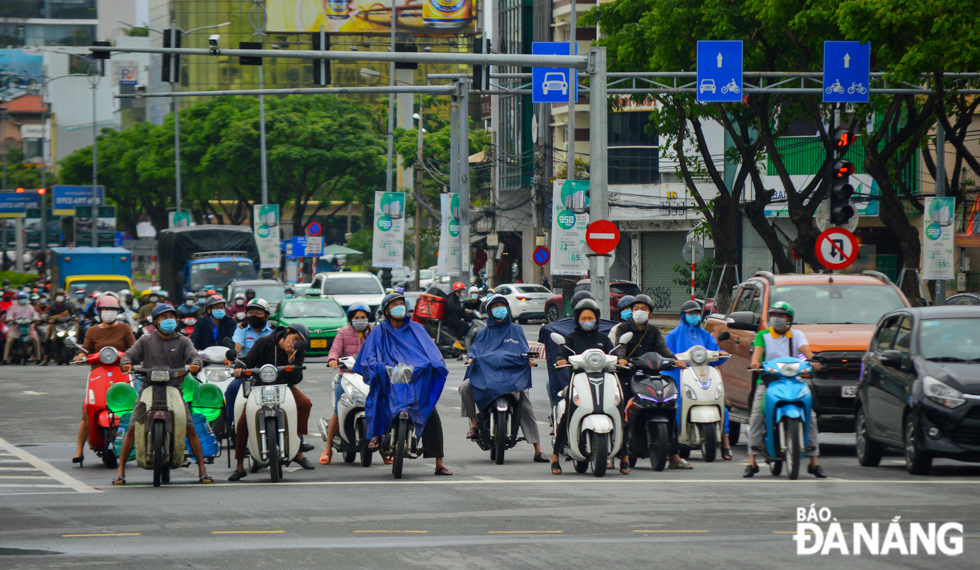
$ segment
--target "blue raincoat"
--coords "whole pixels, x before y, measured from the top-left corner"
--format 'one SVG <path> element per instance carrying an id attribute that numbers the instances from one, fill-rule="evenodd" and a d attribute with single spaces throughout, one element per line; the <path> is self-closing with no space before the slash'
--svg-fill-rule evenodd
<path id="1" fill-rule="evenodd" d="M 666 336 L 665 341 L 667 346 L 675 355 L 685 352 L 694 346 L 701 346 L 710 351 L 719 351 L 720 349 L 715 338 L 699 325 L 693 326 L 686 323 L 682 317 L 680 324 Z M 679 384 L 681 370 L 676 369 L 662 372 L 674 379 L 678 389 L 678 398 L 682 397 Z M 728 410 L 725 408 L 724 423 L 724 433 L 728 435 L 729 427 Z M 711 364 L 718 367 L 725 362 L 727 357 Z M 682 410 L 678 401 L 678 425 L 680 425 L 680 414 Z"/>
<path id="2" fill-rule="evenodd" d="M 443 391 L 448 372 L 440 352 L 421 324 L 408 320 L 397 330 L 386 322 L 375 327 L 366 339 L 352 371 L 361 374 L 371 389 L 366 400 L 367 435 L 369 439 L 389 432 L 392 418 L 404 410 L 408 411 L 417 437 L 421 437 L 426 423 Z M 410 377 L 391 379 L 390 374 L 399 365 L 411 366 L 413 370 Z"/>
<path id="3" fill-rule="evenodd" d="M 468 367 L 465 377 L 470 380 L 473 394 L 478 410 L 483 410 L 498 397 L 509 392 L 522 391 L 531 387 L 531 373 L 528 358 L 521 356 L 530 350 L 522 328 L 513 323 L 509 314 L 503 321 L 499 321 L 491 316 L 487 316 L 487 326 L 478 332 L 467 354 L 473 361 Z M 488 308 L 495 300 L 507 300 L 501 296 L 492 296 L 487 303 Z"/>
<path id="4" fill-rule="evenodd" d="M 568 317 L 543 326 L 540 328 L 538 341 L 545 346 L 549 381 L 548 394 L 553 408 L 560 400 L 558 394 L 570 384 L 571 376 L 571 369 L 567 368 L 561 369 L 555 369 L 556 357 L 559 348 L 549 337 L 553 331 L 567 337 L 576 327 L 575 318 Z M 598 319 L 598 334 L 607 335 L 618 322 L 604 319 Z"/>

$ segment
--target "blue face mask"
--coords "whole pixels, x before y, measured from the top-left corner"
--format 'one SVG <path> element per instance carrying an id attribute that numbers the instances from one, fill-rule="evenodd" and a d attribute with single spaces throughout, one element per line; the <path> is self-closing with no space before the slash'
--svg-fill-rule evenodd
<path id="1" fill-rule="evenodd" d="M 701 316 L 696 314 L 685 314 L 684 317 L 686 323 L 692 326 L 697 326 L 701 321 Z"/>
<path id="2" fill-rule="evenodd" d="M 584 331 L 589 331 L 593 330 L 596 326 L 597 322 L 594 320 L 589 321 L 580 321 L 579 324 Z"/>
<path id="3" fill-rule="evenodd" d="M 81 294 L 76 294 L 76 299 L 81 299 L 85 296 Z"/>
<path id="4" fill-rule="evenodd" d="M 221 309 L 219 310 L 214 310 L 212 311 L 212 315 L 215 320 L 220 320 L 224 318 L 226 313 L 225 314 L 225 310 Z"/>
<path id="5" fill-rule="evenodd" d="M 285 298 L 289 299 L 293 297 L 294 296 L 290 293 L 286 293 L 285 296 Z"/>
<path id="6" fill-rule="evenodd" d="M 405 317 L 406 313 L 406 306 L 402 305 L 391 308 L 390 313 L 392 317 L 400 319 Z"/>
<path id="7" fill-rule="evenodd" d="M 164 319 L 159 323 L 159 327 L 162 332 L 166 334 L 171 334 L 176 328 L 177 324 L 175 319 L 169 318 L 171 319 Z"/>
<path id="8" fill-rule="evenodd" d="M 495 307 L 491 312 L 494 318 L 501 320 L 505 319 L 508 313 L 507 307 Z"/>
<path id="9" fill-rule="evenodd" d="M 206 298 L 203 298 L 198 299 L 197 302 L 199 305 L 203 305 L 206 301 Z"/>
<path id="10" fill-rule="evenodd" d="M 621 311 L 621 319 L 625 322 L 630 320 L 632 315 L 632 311 L 631 309 L 628 309 Z"/>

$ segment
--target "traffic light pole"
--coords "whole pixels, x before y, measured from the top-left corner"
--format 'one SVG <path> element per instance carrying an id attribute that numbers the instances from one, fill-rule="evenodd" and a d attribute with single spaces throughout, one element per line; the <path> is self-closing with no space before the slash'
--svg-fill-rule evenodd
<path id="1" fill-rule="evenodd" d="M 937 132 L 936 137 L 936 143 L 937 147 L 936 152 L 936 197 L 939 198 L 945 197 L 945 184 L 946 180 L 945 167 L 945 132 L 942 123 L 937 120 L 936 125 Z M 945 305 L 945 280 L 936 280 L 934 305 Z"/>
<path id="2" fill-rule="evenodd" d="M 607 161 L 607 118 L 606 47 L 592 47 L 589 53 L 590 92 L 589 96 L 590 116 L 590 139 L 601 143 L 592 143 L 590 149 L 590 221 L 605 220 L 609 218 L 609 211 L 607 187 L 608 174 Z M 599 305 L 602 318 L 610 319 L 608 264 L 608 256 L 602 255 L 590 257 L 590 289 Z"/>

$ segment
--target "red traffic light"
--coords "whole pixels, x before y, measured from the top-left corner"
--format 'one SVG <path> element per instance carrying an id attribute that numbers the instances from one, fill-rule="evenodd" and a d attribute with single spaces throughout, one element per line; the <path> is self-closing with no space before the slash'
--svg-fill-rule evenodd
<path id="1" fill-rule="evenodd" d="M 26 190 L 22 187 L 18 187 L 17 189 L 16 187 L 16 193 L 24 193 L 25 191 Z"/>
<path id="2" fill-rule="evenodd" d="M 834 177 L 838 179 L 844 179 L 854 174 L 854 166 L 851 162 L 847 161 L 837 161 L 834 165 Z"/>
<path id="3" fill-rule="evenodd" d="M 835 130 L 832 141 L 837 151 L 842 153 L 845 152 L 854 144 L 856 137 L 853 133 L 846 129 L 839 128 Z"/>
<path id="4" fill-rule="evenodd" d="M 46 193 L 46 189 L 42 188 L 40 188 L 36 190 L 39 195 L 43 195 Z"/>

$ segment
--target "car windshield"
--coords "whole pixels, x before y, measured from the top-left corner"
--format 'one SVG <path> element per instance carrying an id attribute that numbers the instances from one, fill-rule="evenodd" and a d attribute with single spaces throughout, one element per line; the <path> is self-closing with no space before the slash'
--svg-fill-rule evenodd
<path id="1" fill-rule="evenodd" d="M 117 292 L 124 289 L 129 290 L 130 286 L 127 282 L 119 280 L 87 280 L 85 281 L 73 281 L 68 288 L 73 294 L 76 289 L 80 288 L 84 289 L 87 296 L 96 291 L 103 292 L 109 292 L 107 291 Z"/>
<path id="2" fill-rule="evenodd" d="M 239 293 L 244 293 L 249 289 L 255 290 L 256 298 L 262 299 L 270 304 L 273 308 L 281 301 L 285 298 L 284 285 L 280 284 L 237 285 L 236 283 L 230 295 L 232 299 Z"/>
<path id="3" fill-rule="evenodd" d="M 428 280 L 433 279 L 434 275 L 433 276 L 433 271 L 429 270 L 421 270 L 420 273 L 420 279 L 423 280 Z"/>
<path id="4" fill-rule="evenodd" d="M 323 287 L 322 294 L 327 295 L 382 295 L 383 291 L 379 283 L 374 279 L 370 277 L 351 277 L 349 278 L 329 278 L 325 279 Z"/>
<path id="5" fill-rule="evenodd" d="M 218 262 L 205 262 L 192 264 L 190 271 L 190 289 L 195 291 L 209 289 L 222 289 L 233 280 L 246 280 L 256 278 L 252 263 L 244 261 L 220 261 Z"/>
<path id="6" fill-rule="evenodd" d="M 525 293 L 542 293 L 551 294 L 551 291 L 544 287 L 539 285 L 522 285 L 517 287 L 516 287 L 520 292 Z"/>
<path id="7" fill-rule="evenodd" d="M 337 302 L 330 299 L 318 299 L 314 300 L 307 300 L 287 302 L 283 309 L 283 317 L 288 319 L 305 318 L 329 318 L 333 317 L 340 318 L 344 316 L 343 310 Z"/>
<path id="8" fill-rule="evenodd" d="M 868 285 L 828 284 L 812 284 L 772 287 L 770 294 L 770 305 L 781 301 L 789 303 L 794 309 L 793 323 L 802 325 L 813 324 L 876 324 L 881 316 L 891 311 L 905 306 L 900 294 L 894 288 L 883 285 Z"/>
<path id="9" fill-rule="evenodd" d="M 974 318 L 948 318 L 925 320 L 921 322 L 919 336 L 922 356 L 926 359 L 948 361 L 980 361 L 980 322 Z"/>
<path id="10" fill-rule="evenodd" d="M 613 293 L 623 295 L 631 295 L 633 296 L 641 294 L 641 290 L 636 284 L 630 283 L 618 283 L 610 285 L 610 291 Z"/>

